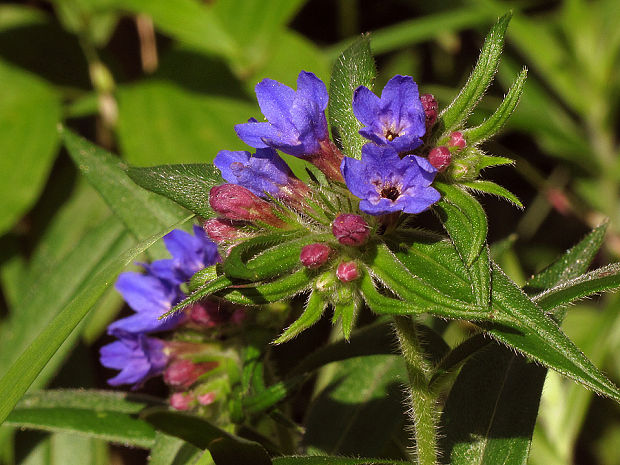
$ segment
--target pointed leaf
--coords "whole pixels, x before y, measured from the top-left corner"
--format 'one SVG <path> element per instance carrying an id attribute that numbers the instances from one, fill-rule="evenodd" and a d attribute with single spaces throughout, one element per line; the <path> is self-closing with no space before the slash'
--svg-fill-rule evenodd
<path id="1" fill-rule="evenodd" d="M 194 291 L 191 295 L 184 299 L 159 318 L 164 318 L 183 310 L 190 305 L 206 298 L 207 297 L 232 285 L 232 281 L 225 276 L 219 276 L 219 277 L 204 284 Z"/>
<path id="2" fill-rule="evenodd" d="M 206 219 L 215 216 L 209 205 L 209 191 L 213 186 L 223 183 L 219 170 L 211 164 L 181 164 L 177 165 L 166 165 L 140 168 L 136 167 L 129 167 L 126 172 L 134 182 L 143 188 L 168 198 L 200 216 Z"/>
<path id="3" fill-rule="evenodd" d="M 475 67 L 463 88 L 450 105 L 443 110 L 439 117 L 439 123 L 444 132 L 448 133 L 459 127 L 467 118 L 484 94 L 497 70 L 498 65 L 503 47 L 505 33 L 512 15 L 508 13 L 502 17 L 491 29 L 486 39 Z"/>
<path id="4" fill-rule="evenodd" d="M 465 187 L 474 191 L 498 196 L 503 198 L 520 208 L 524 208 L 520 200 L 511 192 L 505 188 L 491 181 L 485 180 L 477 180 L 475 181 L 460 183 Z"/>
<path id="5" fill-rule="evenodd" d="M 433 185 L 442 193 L 442 199 L 434 206 L 440 213 L 440 217 L 445 228 L 468 268 L 479 255 L 486 240 L 488 226 L 486 216 L 479 202 L 466 192 L 455 186 L 437 182 Z"/>
<path id="6" fill-rule="evenodd" d="M 240 285 L 232 286 L 225 290 L 218 293 L 218 296 L 223 298 L 231 302 L 246 305 L 259 305 L 278 301 L 292 297 L 302 292 L 307 290 L 310 285 L 312 277 L 311 273 L 305 268 L 271 282 L 265 284 L 244 286 Z"/>
<path id="7" fill-rule="evenodd" d="M 482 155 L 477 165 L 479 169 L 482 169 L 493 166 L 506 165 L 514 165 L 515 161 L 509 158 L 502 157 L 496 156 Z"/>
<path id="8" fill-rule="evenodd" d="M 276 344 L 281 344 L 293 338 L 303 331 L 311 326 L 319 320 L 325 308 L 326 303 L 320 296 L 318 292 L 313 291 L 310 295 L 302 315 L 289 326 L 273 343 Z"/>
<path id="9" fill-rule="evenodd" d="M 516 108 L 522 94 L 524 85 L 527 75 L 527 69 L 523 69 L 517 78 L 502 102 L 493 114 L 479 126 L 465 130 L 463 133 L 465 138 L 471 145 L 480 143 L 488 139 L 499 132 Z"/>
<path id="10" fill-rule="evenodd" d="M 4 421 L 13 408 L 48 362 L 116 277 L 134 258 L 143 252 L 173 228 L 168 228 L 148 238 L 119 256 L 93 276 L 73 299 L 49 324 L 25 350 L 0 381 L 0 391 L 4 394 L 0 399 L 0 424 Z"/>
<path id="11" fill-rule="evenodd" d="M 356 119 L 352 109 L 353 93 L 360 85 L 371 89 L 376 75 L 375 63 L 370 48 L 370 38 L 365 34 L 344 51 L 335 62 L 330 83 L 328 111 L 332 136 L 336 143 L 346 156 L 361 159 L 361 147 L 368 141 L 357 132 L 362 128 L 362 124 Z"/>

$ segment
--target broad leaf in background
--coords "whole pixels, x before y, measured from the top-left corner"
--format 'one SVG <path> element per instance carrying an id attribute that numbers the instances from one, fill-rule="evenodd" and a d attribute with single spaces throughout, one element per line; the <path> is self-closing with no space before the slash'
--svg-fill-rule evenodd
<path id="1" fill-rule="evenodd" d="M 358 121 L 353 112 L 352 104 L 353 100 L 353 92 L 361 85 L 371 89 L 376 75 L 375 63 L 370 48 L 370 37 L 362 36 L 341 54 L 334 64 L 329 90 L 328 116 L 333 139 L 346 156 L 361 159 L 361 147 L 367 142 L 358 132 L 362 128 L 362 124 Z"/>
<path id="2" fill-rule="evenodd" d="M 203 451 L 193 445 L 175 437 L 169 436 L 160 432 L 156 432 L 154 444 L 150 452 L 148 461 L 149 465 L 196 465 L 196 460 L 202 455 Z"/>
<path id="3" fill-rule="evenodd" d="M 204 218 L 209 218 L 215 214 L 209 207 L 208 195 L 211 188 L 224 182 L 218 169 L 210 164 L 185 164 L 183 165 L 167 165 L 143 168 L 131 167 L 126 171 L 129 177 L 137 184 L 145 189 L 169 198 L 190 211 Z"/>
<path id="4" fill-rule="evenodd" d="M 58 140 L 57 125 L 61 117 L 61 104 L 60 97 L 51 86 L 39 78 L 0 60 L 0 130 L 0 171 L 1 175 L 0 190 L 0 235 L 7 231 L 36 201 L 46 181 L 58 149 Z"/>
<path id="5" fill-rule="evenodd" d="M 31 432 L 30 434 L 22 434 L 21 441 L 19 441 L 16 456 L 21 458 L 18 465 L 82 465 L 86 464 L 93 465 L 110 465 L 110 459 L 107 442 L 71 433 L 54 433 L 45 436 Z M 27 447 L 27 456 L 21 449 Z M 6 463 L 11 464 L 8 459 Z"/>
<path id="6" fill-rule="evenodd" d="M 55 353 L 122 270 L 140 254 L 173 228 L 168 227 L 162 231 L 146 239 L 134 247 L 112 260 L 81 286 L 79 291 L 67 306 L 62 309 L 12 365 L 8 371 L 0 380 L 0 391 L 4 394 L 0 401 L 0 424 L 2 423 Z"/>
<path id="7" fill-rule="evenodd" d="M 311 405 L 305 423 L 306 431 L 304 441 L 310 453 L 324 455 L 349 454 L 383 457 L 388 446 L 399 434 L 407 420 L 403 412 L 403 395 L 402 384 L 408 380 L 404 361 L 400 357 L 393 355 L 373 355 L 349 359 L 335 364 L 332 379 Z M 402 459 L 407 457 L 395 457 Z"/>
<path id="8" fill-rule="evenodd" d="M 277 457 L 273 459 L 273 465 L 409 465 L 410 462 L 369 458 L 356 458 L 328 456 L 295 456 L 293 457 Z"/>
<path id="9" fill-rule="evenodd" d="M 122 393 L 99 391 L 89 391 L 62 390 L 58 391 L 43 391 L 30 394 L 24 397 L 7 418 L 6 425 L 51 431 L 73 432 L 90 437 L 137 447 L 149 448 L 154 445 L 155 431 L 151 425 L 135 417 L 144 408 L 162 403 L 159 399 Z"/>

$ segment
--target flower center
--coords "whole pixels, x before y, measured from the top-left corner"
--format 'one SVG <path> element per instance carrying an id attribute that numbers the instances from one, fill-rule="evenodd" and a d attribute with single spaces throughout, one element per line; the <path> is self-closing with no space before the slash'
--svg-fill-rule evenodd
<path id="1" fill-rule="evenodd" d="M 396 201 L 400 195 L 400 191 L 399 190 L 396 186 L 395 186 L 388 185 L 384 186 L 380 193 L 380 194 L 382 198 L 386 198 L 392 201 Z"/>
<path id="2" fill-rule="evenodd" d="M 387 140 L 391 142 L 392 141 L 396 138 L 399 137 L 399 134 L 395 132 L 391 129 L 387 129 L 385 132 L 385 137 Z"/>

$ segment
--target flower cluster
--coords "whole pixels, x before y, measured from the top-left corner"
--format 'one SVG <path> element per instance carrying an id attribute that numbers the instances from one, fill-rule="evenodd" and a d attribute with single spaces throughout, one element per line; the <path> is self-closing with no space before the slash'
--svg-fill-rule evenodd
<path id="1" fill-rule="evenodd" d="M 185 298 L 184 286 L 196 272 L 220 262 L 217 245 L 208 238 L 201 227 L 194 226 L 193 235 L 181 230 L 174 230 L 164 237 L 164 243 L 173 258 L 157 260 L 149 264 L 141 264 L 145 272 L 125 272 L 120 275 L 115 286 L 135 314 L 115 321 L 108 326 L 108 334 L 117 338 L 116 341 L 102 347 L 100 351 L 100 361 L 105 367 L 121 371 L 107 382 L 113 386 L 132 384 L 134 389 L 140 387 L 150 377 L 161 375 L 174 392 L 170 399 L 172 407 L 184 409 L 212 403 L 217 398 L 217 389 L 213 389 L 213 382 L 200 382 L 206 375 L 217 372 L 218 362 L 213 360 L 206 362 L 200 360 L 211 352 L 212 345 L 163 339 L 152 335 L 178 329 L 206 330 L 228 322 L 238 322 L 241 318 L 241 310 L 232 310 L 213 300 L 195 304 L 188 311 L 161 318 Z"/>

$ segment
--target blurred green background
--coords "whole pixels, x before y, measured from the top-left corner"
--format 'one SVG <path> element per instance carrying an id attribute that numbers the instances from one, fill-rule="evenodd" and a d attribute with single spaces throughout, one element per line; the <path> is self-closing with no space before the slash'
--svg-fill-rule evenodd
<path id="1" fill-rule="evenodd" d="M 370 31 L 379 72 L 376 90 L 396 73 L 412 75 L 423 93 L 435 93 L 441 107 L 449 103 L 473 67 L 484 33 L 497 17 L 511 9 L 516 13 L 509 27 L 506 49 L 496 82 L 469 121 L 478 122 L 494 109 L 523 64 L 531 70 L 522 102 L 502 136 L 486 144 L 488 152 L 516 159 L 516 167 L 497 168 L 484 175 L 516 192 L 527 208 L 522 212 L 494 198 L 484 198 L 496 258 L 519 284 L 606 218 L 612 221 L 605 248 L 597 265 L 620 258 L 620 162 L 618 109 L 620 100 L 620 1 L 616 0 L 514 1 L 485 0 L 421 2 L 401 0 L 33 0 L 0 3 L 0 375 L 5 371 L 38 332 L 65 306 L 97 269 L 141 237 L 128 229 L 84 179 L 59 142 L 58 124 L 66 125 L 135 166 L 211 161 L 220 149 L 244 149 L 232 126 L 252 116 L 261 117 L 253 93 L 254 84 L 266 76 L 293 86 L 300 69 L 312 71 L 328 83 L 331 65 L 341 50 L 358 34 Z M 548 375 L 532 449 L 530 464 L 620 464 L 620 407 L 552 373 Z M 64 433 L 19 433 L 0 427 L 0 464 L 140 463 L 147 454 Z M 35 387 L 105 387 L 105 374 L 97 366 L 97 349 L 106 326 L 122 309 L 122 300 L 112 289 L 35 383 Z M 572 307 L 563 328 L 611 378 L 620 383 L 620 301 L 613 295 Z M 161 255 L 161 248 L 154 248 L 150 257 Z"/>

